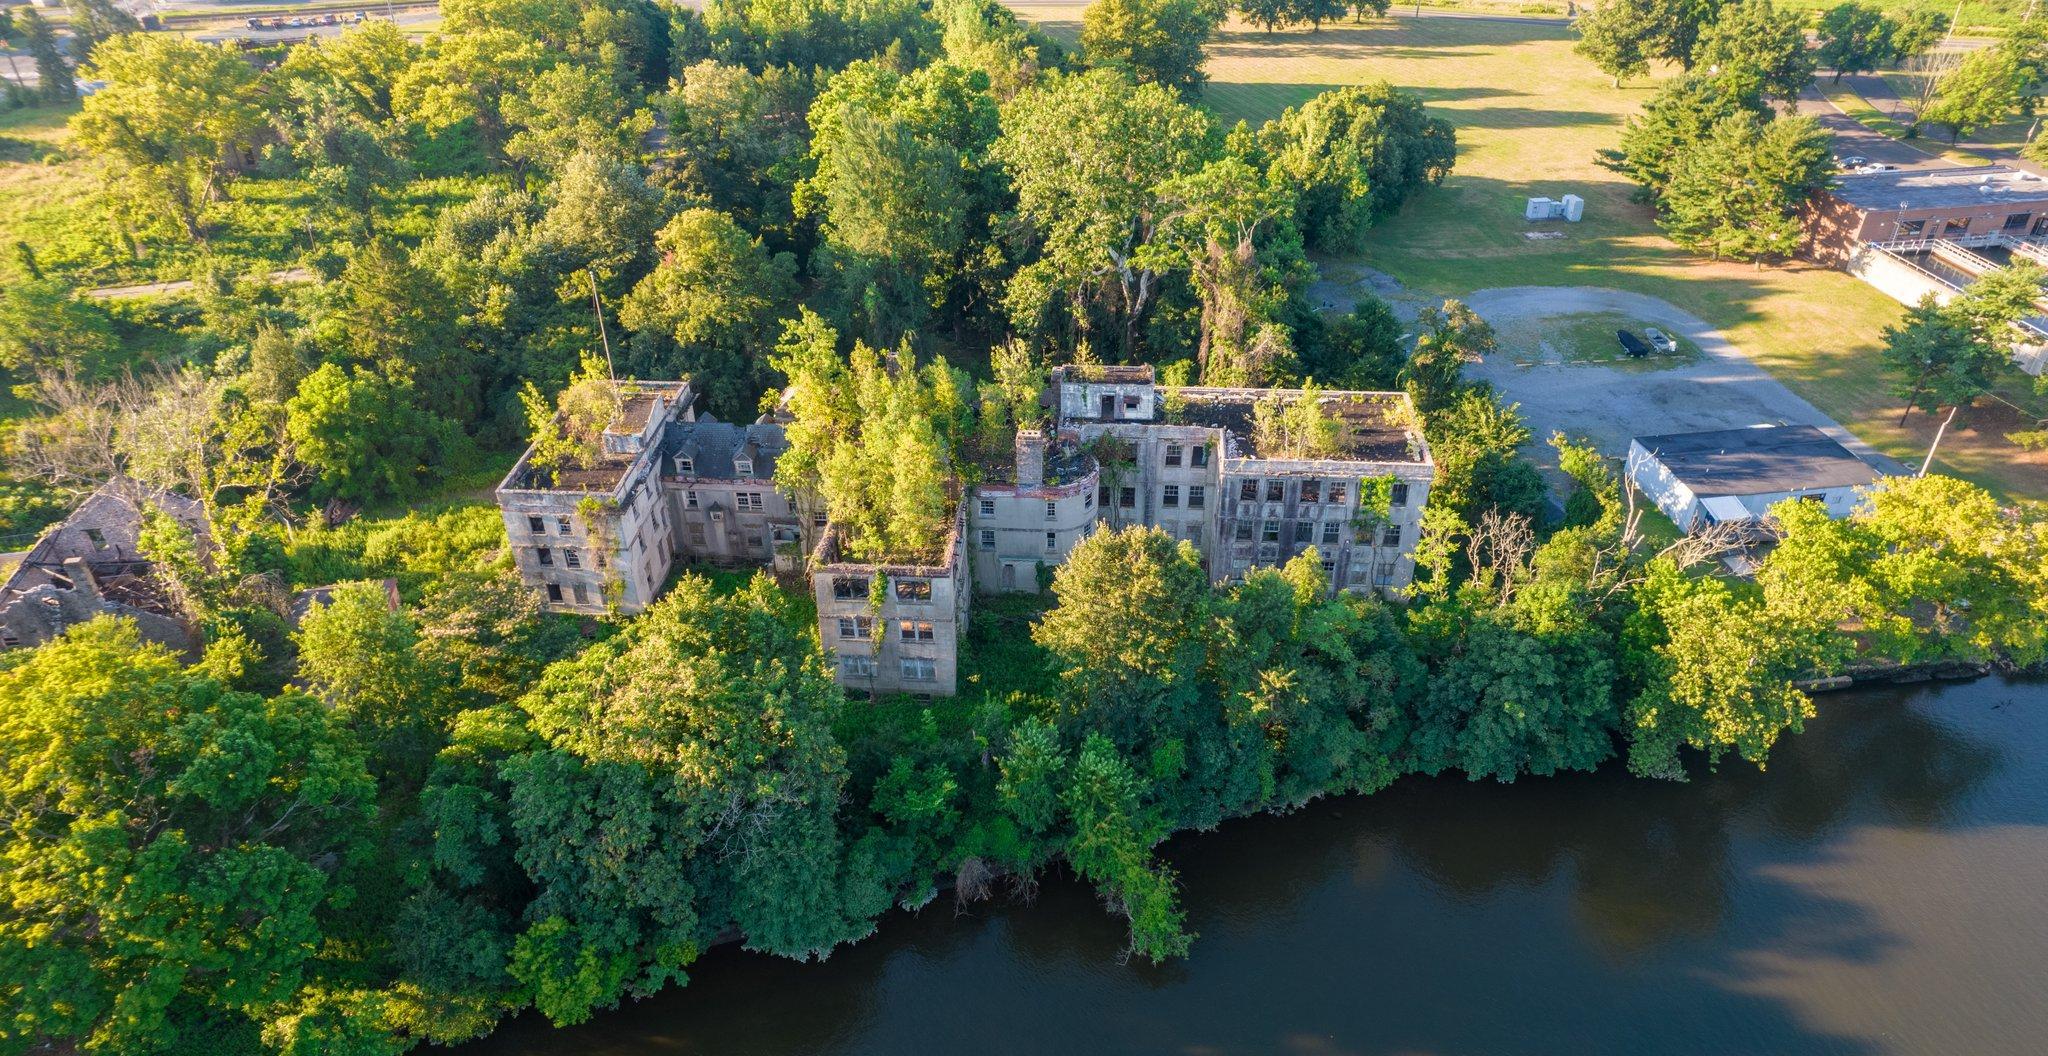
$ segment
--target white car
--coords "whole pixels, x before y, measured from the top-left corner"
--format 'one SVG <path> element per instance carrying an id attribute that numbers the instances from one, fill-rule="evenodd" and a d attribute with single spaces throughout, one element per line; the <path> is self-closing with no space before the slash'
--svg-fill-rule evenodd
<path id="1" fill-rule="evenodd" d="M 1674 354 L 1677 350 L 1677 345 L 1675 339 L 1661 330 L 1654 328 L 1645 328 L 1645 335 L 1649 344 L 1660 354 Z"/>
<path id="2" fill-rule="evenodd" d="M 1866 174 L 1896 171 L 1897 165 L 1885 163 L 1870 163 L 1856 167 L 1854 171 L 1859 174 Z"/>

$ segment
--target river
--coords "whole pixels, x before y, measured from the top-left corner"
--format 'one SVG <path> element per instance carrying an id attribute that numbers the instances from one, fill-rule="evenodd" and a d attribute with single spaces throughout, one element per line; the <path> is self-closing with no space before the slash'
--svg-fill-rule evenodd
<path id="1" fill-rule="evenodd" d="M 1853 691 L 1820 698 L 1821 717 L 1776 750 L 1767 773 L 1737 764 L 1684 785 L 1631 780 L 1621 769 L 1505 785 L 1411 778 L 1376 796 L 1327 800 L 1290 816 L 1245 819 L 1168 844 L 1197 940 L 1191 958 L 1158 968 L 1117 962 L 1123 931 L 1084 886 L 1049 878 L 1029 906 L 998 900 L 957 915 L 950 900 L 884 918 L 877 936 L 813 965 L 722 948 L 698 962 L 690 984 L 557 1032 L 529 1014 L 458 1056 L 909 1054 L 1496 1054 L 2011 1054 L 2048 1051 L 2048 682 L 1990 678 L 1971 683 Z"/>

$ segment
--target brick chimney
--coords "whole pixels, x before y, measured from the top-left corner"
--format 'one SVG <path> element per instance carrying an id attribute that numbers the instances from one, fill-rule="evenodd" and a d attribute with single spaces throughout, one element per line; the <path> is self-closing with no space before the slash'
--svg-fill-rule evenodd
<path id="1" fill-rule="evenodd" d="M 1036 487 L 1044 484 L 1044 471 L 1047 443 L 1045 433 L 1038 429 L 1019 429 L 1016 434 L 1015 445 L 1015 483 L 1021 487 Z"/>

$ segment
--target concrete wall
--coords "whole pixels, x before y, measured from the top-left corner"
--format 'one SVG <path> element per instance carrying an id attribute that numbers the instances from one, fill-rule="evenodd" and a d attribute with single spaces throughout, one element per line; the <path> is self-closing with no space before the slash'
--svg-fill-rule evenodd
<path id="1" fill-rule="evenodd" d="M 1252 567 L 1281 565 L 1311 545 L 1317 548 L 1335 589 L 1392 592 L 1405 588 L 1413 579 L 1412 549 L 1420 534 L 1420 518 L 1434 474 L 1431 464 L 1224 458 L 1222 430 L 1194 426 L 1081 422 L 1078 430 L 1088 441 L 1107 433 L 1122 442 L 1132 454 L 1129 464 L 1103 468 L 1099 504 L 1101 519 L 1113 526 L 1150 525 L 1198 545 L 1213 579 L 1239 579 Z M 1388 546 L 1378 530 L 1363 539 L 1353 526 L 1361 479 L 1391 474 L 1408 485 L 1407 503 L 1391 509 L 1391 523 L 1399 527 L 1399 541 Z M 1270 503 L 1265 500 L 1267 480 L 1280 483 L 1282 499 Z M 1254 481 L 1259 497 L 1247 504 L 1241 498 L 1242 485 Z M 1316 503 L 1302 503 L 1303 482 L 1315 481 Z M 1265 521 L 1277 522 L 1279 540 L 1265 540 Z M 1326 501 L 1333 485 L 1344 490 L 1341 504 Z M 1310 523 L 1307 541 L 1299 540 L 1300 523 Z M 1239 539 L 1240 524 L 1250 525 L 1250 539 Z M 1179 465 L 1167 464 L 1175 446 L 1179 447 Z M 1194 464 L 1197 447 L 1205 451 L 1204 465 Z M 1201 506 L 1189 505 L 1200 487 Z"/>
<path id="2" fill-rule="evenodd" d="M 1150 421 L 1155 415 L 1156 386 L 1148 382 L 1090 382 L 1070 379 L 1056 387 L 1059 397 L 1059 416 L 1064 419 L 1083 419 L 1129 421 Z M 1108 417 L 1103 414 L 1104 399 L 1110 400 L 1111 413 Z"/>
<path id="3" fill-rule="evenodd" d="M 1057 566 L 1096 523 L 1099 473 L 1093 472 L 1066 484 L 1030 487 L 1005 483 L 980 485 L 969 500 L 969 552 L 972 556 L 973 582 L 984 592 L 1037 592 L 1039 565 Z"/>
<path id="4" fill-rule="evenodd" d="M 673 524 L 661 486 L 643 462 L 628 473 L 616 498 L 577 491 L 509 490 L 499 492 L 500 507 L 509 543 L 523 583 L 541 592 L 549 611 L 599 613 L 611 607 L 631 615 L 649 606 L 667 578 L 674 553 Z M 596 525 L 587 522 L 584 499 L 593 499 L 604 512 Z"/>
<path id="5" fill-rule="evenodd" d="M 1224 504 L 1218 526 L 1218 568 L 1230 578 L 1240 578 L 1252 567 L 1282 565 L 1311 546 L 1316 549 L 1333 587 L 1360 592 L 1378 590 L 1389 594 L 1408 587 L 1414 575 L 1413 548 L 1420 536 L 1420 520 L 1434 474 L 1431 465 L 1301 460 L 1230 459 L 1223 469 Z M 1365 480 L 1385 476 L 1406 485 L 1406 494 L 1389 508 L 1387 520 L 1364 532 L 1354 525 Z"/>
<path id="6" fill-rule="evenodd" d="M 725 480 L 672 476 L 663 480 L 663 490 L 675 524 L 674 539 L 677 554 L 686 560 L 725 565 L 769 565 L 788 570 L 801 558 L 802 532 L 799 515 L 787 496 L 776 490 L 772 481 L 757 479 Z"/>
<path id="7" fill-rule="evenodd" d="M 835 527 L 828 526 L 813 557 L 812 585 L 818 612 L 820 638 L 836 681 L 849 689 L 951 696 L 957 691 L 960 644 L 968 629 L 972 586 L 964 556 L 962 516 L 947 546 L 947 563 L 937 566 L 891 566 L 838 561 Z M 929 680 L 907 678 L 906 660 L 930 660 L 932 676 Z M 842 598 L 841 583 L 862 584 L 862 589 Z"/>
<path id="8" fill-rule="evenodd" d="M 1914 305 L 1931 292 L 1939 303 L 1946 303 L 1958 294 L 1954 289 L 1890 253 L 1866 246 L 1860 246 L 1843 263 L 1844 270 L 1904 304 Z"/>

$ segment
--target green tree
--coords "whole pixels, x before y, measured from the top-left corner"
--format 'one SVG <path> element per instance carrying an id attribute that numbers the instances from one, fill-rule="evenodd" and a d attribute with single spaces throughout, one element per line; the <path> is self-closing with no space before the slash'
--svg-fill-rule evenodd
<path id="1" fill-rule="evenodd" d="M 438 475 L 452 429 L 446 420 L 422 409 L 410 384 L 387 379 L 358 368 L 351 371 L 329 362 L 304 379 L 287 405 L 289 433 L 301 461 L 316 474 L 315 495 L 357 503 L 411 497 Z"/>
<path id="2" fill-rule="evenodd" d="M 1098 308 L 1111 319 L 1121 351 L 1134 353 L 1148 313 L 1159 293 L 1160 275 L 1135 263 L 1138 251 L 1151 241 L 1167 212 L 1154 189 L 1172 177 L 1195 171 L 1214 151 L 1209 120 L 1161 85 L 1133 85 L 1115 71 L 1097 70 L 1085 74 L 1055 76 L 1019 94 L 1002 108 L 1002 133 L 993 153 L 1008 169 L 1018 200 L 1018 214 L 1034 236 L 1036 258 L 1019 271 L 1006 297 L 1011 317 L 1021 331 L 1039 334 L 1057 297 L 1064 296 L 1078 330 L 1089 330 L 1091 308 Z"/>
<path id="3" fill-rule="evenodd" d="M 57 280 L 31 279 L 11 283 L 0 291 L 0 366 L 23 377 L 73 372 L 88 379 L 101 376 L 109 369 L 120 345 L 109 316 L 97 303 L 76 297 L 67 285 Z"/>
<path id="4" fill-rule="evenodd" d="M 1546 776 L 1562 770 L 1591 770 L 1612 753 L 1611 730 L 1617 719 L 1611 695 L 1614 668 L 1606 651 L 1583 636 L 1552 641 L 1515 626 L 1511 613 L 1471 612 L 1461 602 L 1433 614 L 1422 630 L 1419 648 L 1432 667 L 1427 690 L 1419 706 L 1409 748 L 1415 769 L 1432 774 L 1455 767 L 1474 781 L 1486 777 L 1508 782 L 1525 773 Z"/>
<path id="5" fill-rule="evenodd" d="M 1788 107 L 1794 104 L 1800 92 L 1812 81 L 1816 67 L 1815 54 L 1808 49 L 1803 24 L 1779 11 L 1771 0 L 1736 0 L 1721 9 L 1715 22 L 1700 38 L 1696 62 L 1716 70 L 1719 77 L 1728 78 L 1762 96 L 1784 101 Z"/>
<path id="6" fill-rule="evenodd" d="M 1885 328 L 1881 360 L 1890 377 L 1890 393 L 1905 400 L 1900 425 L 1915 407 L 1933 413 L 1943 406 L 1968 402 L 1987 388 L 2005 366 L 2006 356 L 1979 335 L 1967 320 L 1952 308 L 1937 304 L 1931 294 L 1909 310 L 1901 322 Z"/>
<path id="7" fill-rule="evenodd" d="M 1661 58 L 1689 71 L 1696 63 L 1695 52 L 1704 29 L 1713 23 L 1723 0 L 1608 0 L 1572 25 L 1581 34 L 1582 48 L 1580 54 L 1595 62 L 1599 68 L 1618 79 L 1639 74 L 1635 63 Z"/>
<path id="8" fill-rule="evenodd" d="M 20 19 L 20 32 L 37 69 L 39 92 L 44 102 L 55 104 L 68 102 L 76 98 L 77 92 L 74 71 L 58 43 L 54 30 L 31 4 L 23 7 Z"/>
<path id="9" fill-rule="evenodd" d="M 1186 954 L 1194 936 L 1185 929 L 1184 914 L 1174 897 L 1174 876 L 1168 868 L 1152 863 L 1150 849 L 1164 833 L 1140 808 L 1138 796 L 1144 784 L 1107 738 L 1091 732 L 1073 765 L 1072 782 L 1063 796 L 1075 831 L 1068 842 L 1067 855 L 1077 874 L 1097 885 L 1130 922 L 1130 952 L 1156 962 Z"/>
<path id="10" fill-rule="evenodd" d="M 257 73 L 232 47 L 204 44 L 167 34 L 126 34 L 98 47 L 88 73 L 108 85 L 88 98 L 71 124 L 77 145 L 100 159 L 112 186 L 131 204 L 131 214 L 166 216 L 176 221 L 185 237 L 202 241 L 205 234 L 201 219 L 206 203 L 220 196 L 230 151 L 247 142 L 261 125 L 263 113 L 256 99 Z"/>
<path id="11" fill-rule="evenodd" d="M 840 543 L 853 559 L 896 563 L 929 561 L 952 528 L 947 483 L 952 474 L 954 455 L 967 432 L 966 381 L 937 360 L 921 370 L 909 345 L 900 346 L 889 364 L 879 352 L 857 341 L 847 356 L 839 354 L 837 334 L 807 308 L 787 328 L 771 364 L 790 380 L 786 393 L 789 449 L 777 460 L 776 482 L 798 496 L 818 498 L 840 531 Z"/>
<path id="12" fill-rule="evenodd" d="M 1490 324 L 1462 302 L 1448 299 L 1439 307 L 1424 307 L 1417 322 L 1419 333 L 1413 350 L 1401 372 L 1401 380 L 1422 411 L 1428 413 L 1444 405 L 1453 398 L 1462 385 L 1462 370 L 1466 363 L 1480 360 L 1496 350 L 1495 336 Z"/>
<path id="13" fill-rule="evenodd" d="M 1195 173 L 1168 179 L 1156 191 L 1168 211 L 1156 239 L 1133 258 L 1138 265 L 1164 273 L 1173 269 L 1176 257 L 1185 262 L 1202 310 L 1196 360 L 1204 385 L 1259 385 L 1292 373 L 1291 339 L 1276 317 L 1286 296 L 1280 267 L 1260 258 L 1257 241 L 1261 231 L 1294 212 L 1293 193 L 1241 159 L 1229 157 L 1208 163 Z"/>
<path id="14" fill-rule="evenodd" d="M 378 238 L 355 250 L 339 278 L 322 291 L 328 300 L 314 325 L 314 339 L 336 361 L 373 370 L 393 384 L 418 392 L 424 406 L 456 421 L 468 421 L 475 415 L 480 387 L 474 354 L 462 344 L 448 293 L 434 274 L 423 268 L 394 239 Z"/>
<path id="15" fill-rule="evenodd" d="M 525 187 L 527 165 L 508 152 L 508 143 L 516 130 L 506 107 L 521 105 L 511 101 L 556 60 L 533 34 L 513 29 L 492 27 L 455 32 L 452 18 L 443 33 L 430 38 L 424 54 L 393 87 L 394 106 L 400 118 L 438 135 L 462 130 L 473 132 L 486 162 L 509 167 L 517 188 Z"/>
<path id="16" fill-rule="evenodd" d="M 942 45 L 949 61 L 987 74 L 992 91 L 999 100 L 1006 100 L 1031 83 L 1056 47 L 1050 47 L 1007 8 L 991 0 L 935 0 L 930 15 L 942 28 Z"/>
<path id="17" fill-rule="evenodd" d="M 1312 344 L 1302 358 L 1302 370 L 1308 376 L 1323 379 L 1342 389 L 1378 391 L 1399 387 L 1399 373 L 1407 357 L 1402 325 L 1386 302 L 1369 294 L 1360 296 L 1350 312 L 1332 318 L 1319 341 Z"/>
<path id="18" fill-rule="evenodd" d="M 592 154 L 616 160 L 632 160 L 638 153 L 641 139 L 653 128 L 652 114 L 634 107 L 621 92 L 608 71 L 583 63 L 561 62 L 539 72 L 501 103 L 505 120 L 515 128 L 504 145 L 505 152 L 516 164 L 528 165 L 547 173 L 556 173 L 577 154 Z"/>
<path id="19" fill-rule="evenodd" d="M 394 90 L 408 68 L 421 59 L 421 48 L 394 23 L 376 19 L 349 28 L 336 37 L 322 39 L 318 46 L 308 43 L 291 48 L 278 70 L 277 82 L 291 90 L 300 85 L 317 85 L 329 91 L 322 92 L 323 97 L 378 126 L 395 118 Z"/>
<path id="20" fill-rule="evenodd" d="M 53 1043 L 96 1053 L 200 1051 L 223 1023 L 265 1018 L 300 989 L 337 913 L 353 896 L 335 861 L 365 852 L 373 791 L 358 748 L 318 702 L 296 693 L 265 700 L 188 672 L 170 652 L 141 642 L 132 624 L 103 618 L 74 629 L 0 669 L 0 802 L 8 835 L 0 844 L 0 893 L 9 908 L 0 921 L 0 988 L 29 999 L 12 1002 L 0 1043 L 23 1050 Z"/>
<path id="21" fill-rule="evenodd" d="M 1711 768 L 1730 750 L 1762 768 L 1775 741 L 1785 732 L 1797 733 L 1814 713 L 1813 701 L 1793 683 L 1813 670 L 1812 635 L 1770 610 L 1758 598 L 1718 577 L 1689 577 L 1668 559 L 1653 560 L 1645 580 L 1632 594 L 1640 608 L 1628 621 L 1623 648 L 1647 655 L 1644 689 L 1627 705 L 1630 771 L 1641 776 L 1683 779 L 1686 773 L 1677 751 L 1682 746 L 1705 752 Z"/>
<path id="22" fill-rule="evenodd" d="M 1572 50 L 1613 78 L 1614 87 L 1619 88 L 1624 81 L 1648 74 L 1650 60 L 1655 54 L 1659 25 L 1653 5 L 1629 0 L 1609 0 L 1585 11 L 1571 25 L 1580 37 Z"/>
<path id="23" fill-rule="evenodd" d="M 1832 80 L 1838 84 L 1843 75 L 1874 71 L 1893 58 L 1893 37 L 1897 27 L 1880 10 L 1852 0 L 1847 0 L 1823 12 L 1817 32 L 1820 43 L 1814 57 L 1820 67 L 1832 70 Z"/>
<path id="24" fill-rule="evenodd" d="M 1948 307 L 1968 325 L 1976 336 L 2001 355 L 2012 356 L 2017 346 L 2037 340 L 2032 331 L 2021 328 L 2022 321 L 2041 314 L 2044 284 L 2048 284 L 2048 270 L 2028 259 L 2020 258 L 2007 265 L 1978 276 Z"/>
<path id="25" fill-rule="evenodd" d="M 336 717 L 355 732 L 360 742 L 370 749 L 380 774 L 404 787 L 417 787 L 434 752 L 441 747 L 452 709 L 447 676 L 426 657 L 416 619 L 406 610 L 392 611 L 382 582 L 365 581 L 337 585 L 326 602 L 309 611 L 297 630 L 300 681 L 331 708 Z"/>
<path id="26" fill-rule="evenodd" d="M 1953 143 L 1983 127 L 1999 123 L 2022 108 L 2028 83 L 2024 69 L 2016 55 L 2003 49 L 1991 48 L 1973 52 L 1937 83 L 1935 101 L 1919 115 L 1920 120 L 1946 129 Z"/>
<path id="27" fill-rule="evenodd" d="M 676 88 L 664 100 L 668 115 L 668 143 L 677 184 L 729 213 L 753 231 L 788 231 L 794 222 L 789 192 L 808 141 L 805 117 L 814 92 L 809 76 L 789 67 L 769 67 L 756 74 L 744 66 L 704 60 L 683 70 Z"/>
<path id="28" fill-rule="evenodd" d="M 1134 527 L 1096 532 L 1079 542 L 1055 573 L 1052 590 L 1059 603 L 1032 629 L 1033 640 L 1053 654 L 1072 699 L 1058 704 L 1066 721 L 1106 733 L 1126 747 L 1163 725 L 1193 688 L 1201 656 L 1200 639 L 1192 629 L 1202 626 L 1209 601 L 1208 577 L 1192 544 L 1177 542 L 1156 527 Z"/>
<path id="29" fill-rule="evenodd" d="M 846 783 L 845 759 L 830 731 L 843 699 L 811 643 L 783 619 L 765 575 L 739 593 L 719 597 L 707 581 L 693 575 L 618 635 L 550 668 L 522 705 L 550 749 L 513 760 L 511 802 L 520 862 L 538 889 L 513 952 L 512 973 L 535 991 L 537 1005 L 556 1022 L 576 1022 L 626 993 L 645 994 L 676 978 L 701 949 L 728 927 L 737 927 L 750 947 L 789 956 L 813 957 L 867 929 L 845 915 L 838 880 L 842 851 L 834 816 Z"/>
<path id="30" fill-rule="evenodd" d="M 1379 82 L 1324 92 L 1262 126 L 1257 143 L 1267 162 L 1267 175 L 1270 182 L 1293 190 L 1299 203 L 1298 221 L 1314 246 L 1329 250 L 1351 250 L 1361 246 L 1367 227 L 1393 214 L 1414 193 L 1441 182 L 1451 171 L 1456 157 L 1456 131 L 1446 119 L 1429 115 L 1419 95 Z"/>
<path id="31" fill-rule="evenodd" d="M 1901 62 L 1922 54 L 1939 42 L 1948 29 L 1948 16 L 1942 12 L 1926 9 L 1916 9 L 1899 14 L 1888 36 L 1891 59 Z"/>
<path id="32" fill-rule="evenodd" d="M 775 337 L 777 313 L 795 295 L 794 262 L 786 253 L 771 257 L 758 238 L 751 238 L 726 215 L 709 209 L 691 209 L 675 215 L 655 237 L 661 261 L 632 291 L 621 305 L 621 321 L 635 332 L 635 358 L 654 373 L 690 376 L 709 396 L 713 407 L 725 415 L 742 414 L 757 398 L 764 379 L 764 358 Z"/>
<path id="33" fill-rule="evenodd" d="M 1204 48 L 1227 15 L 1228 7 L 1220 0 L 1095 0 L 1084 13 L 1079 43 L 1089 64 L 1119 69 L 1139 84 L 1157 84 L 1197 94 L 1206 80 Z"/>
<path id="34" fill-rule="evenodd" d="M 1717 122 L 1741 114 L 1767 115 L 1767 109 L 1760 97 L 1732 80 L 1695 74 L 1677 77 L 1661 86 L 1641 114 L 1630 118 L 1624 128 L 1618 150 L 1601 150 L 1598 163 L 1630 178 L 1640 186 L 1639 198 L 1653 202 L 1665 193 L 1683 155 L 1707 140 Z"/>
<path id="35" fill-rule="evenodd" d="M 592 151 L 572 155 L 558 168 L 544 195 L 546 210 L 531 233 L 543 252 L 558 256 L 550 262 L 563 272 L 557 291 L 566 300 L 572 298 L 580 310 L 591 289 L 573 273 L 588 268 L 608 290 L 616 277 L 639 273 L 655 252 L 656 234 L 665 214 L 661 192 L 648 184 L 645 173 L 635 164 Z"/>
<path id="36" fill-rule="evenodd" d="M 1799 212 L 1812 191 L 1826 185 L 1829 178 L 1831 136 L 1810 117 L 1783 118 L 1767 122 L 1747 113 L 1721 118 L 1703 141 L 1680 154 L 1660 205 L 1659 224 L 1680 245 L 1709 252 L 1715 260 L 1730 257 L 1748 259 L 1760 267 L 1765 258 L 1790 256 L 1803 238 Z"/>
<path id="37" fill-rule="evenodd" d="M 134 16 L 117 6 L 110 0 L 65 0 L 73 42 L 73 56 L 82 63 L 90 61 L 94 49 L 101 43 L 119 34 L 140 32 L 141 26 Z"/>
<path id="38" fill-rule="evenodd" d="M 874 60 L 860 62 L 833 76 L 810 110 L 812 175 L 798 184 L 794 199 L 799 215 L 817 215 L 826 245 L 815 266 L 836 279 L 841 316 L 862 323 L 860 331 L 873 344 L 891 344 L 922 325 L 934 309 L 958 301 L 975 258 L 989 243 L 987 217 L 1004 204 L 999 181 L 986 155 L 998 132 L 997 108 L 982 74 L 942 61 L 903 76 Z"/>

